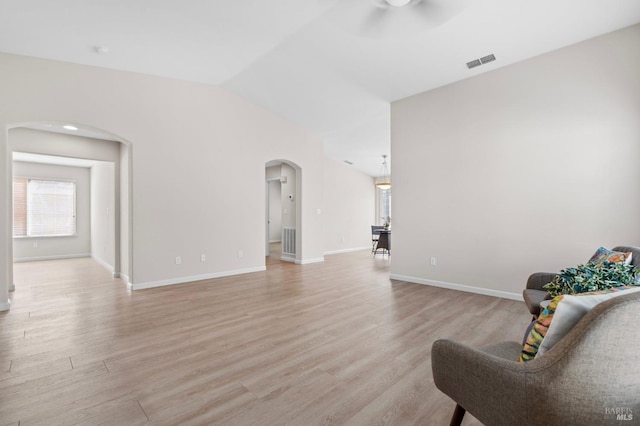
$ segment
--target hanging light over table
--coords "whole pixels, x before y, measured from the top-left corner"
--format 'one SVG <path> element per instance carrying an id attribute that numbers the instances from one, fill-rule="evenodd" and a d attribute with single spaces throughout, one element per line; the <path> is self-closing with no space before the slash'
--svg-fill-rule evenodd
<path id="1" fill-rule="evenodd" d="M 391 179 L 389 170 L 386 159 L 388 155 L 382 155 L 383 161 L 380 176 L 375 179 L 375 186 L 383 190 L 387 190 L 391 188 Z"/>

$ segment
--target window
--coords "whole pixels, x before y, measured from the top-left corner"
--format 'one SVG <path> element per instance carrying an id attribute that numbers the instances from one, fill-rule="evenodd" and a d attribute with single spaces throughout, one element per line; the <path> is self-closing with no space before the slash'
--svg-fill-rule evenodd
<path id="1" fill-rule="evenodd" d="M 75 234 L 76 227 L 75 208 L 75 202 L 76 184 L 72 182 L 18 178 L 13 178 L 13 237 L 67 236 Z"/>
<path id="2" fill-rule="evenodd" d="M 391 217 L 391 189 L 384 190 L 377 188 L 377 194 L 378 216 L 377 221 L 384 226 L 385 222 L 390 223 Z"/>

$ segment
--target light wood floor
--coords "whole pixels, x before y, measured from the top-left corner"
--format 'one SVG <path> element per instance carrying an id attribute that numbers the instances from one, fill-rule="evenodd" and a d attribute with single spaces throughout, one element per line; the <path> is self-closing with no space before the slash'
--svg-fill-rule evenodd
<path id="1" fill-rule="evenodd" d="M 432 381 L 430 351 L 433 340 L 446 336 L 473 345 L 521 338 L 529 319 L 524 303 L 389 280 L 389 260 L 365 251 L 327 256 L 325 263 L 300 266 L 271 259 L 266 272 L 133 292 L 89 258 L 15 264 L 16 287 L 10 312 L 0 313 L 0 425 L 86 425 L 189 424 L 258 425 L 447 425 L 455 404 L 435 388 Z M 469 415 L 464 424 L 478 424 Z"/>

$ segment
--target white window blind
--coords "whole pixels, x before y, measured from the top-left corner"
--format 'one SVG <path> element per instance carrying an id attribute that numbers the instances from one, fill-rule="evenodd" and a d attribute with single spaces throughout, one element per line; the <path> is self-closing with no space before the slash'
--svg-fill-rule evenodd
<path id="1" fill-rule="evenodd" d="M 14 179 L 14 236 L 27 236 L 31 237 L 46 236 L 62 236 L 75 234 L 76 223 L 75 216 L 75 182 L 31 179 Z M 24 193 L 22 181 L 26 181 L 26 204 L 21 199 Z"/>
<path id="2" fill-rule="evenodd" d="M 27 179 L 23 178 L 13 178 L 13 237 L 22 237 L 27 235 Z"/>

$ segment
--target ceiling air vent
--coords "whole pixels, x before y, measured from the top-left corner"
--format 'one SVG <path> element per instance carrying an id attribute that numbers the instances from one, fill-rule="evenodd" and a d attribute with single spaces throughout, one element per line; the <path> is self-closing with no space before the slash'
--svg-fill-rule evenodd
<path id="1" fill-rule="evenodd" d="M 479 66 L 496 60 L 495 56 L 494 54 L 490 54 L 479 59 L 476 59 L 466 63 L 466 66 L 470 69 L 474 68 Z"/>
<path id="2" fill-rule="evenodd" d="M 482 64 L 480 60 L 478 59 L 471 61 L 466 64 L 469 69 L 479 66 Z"/>
<path id="3" fill-rule="evenodd" d="M 496 59 L 494 54 L 490 54 L 492 55 L 485 56 L 481 58 L 480 57 L 480 61 L 483 63 L 481 64 L 486 64 L 486 63 L 494 61 Z"/>

